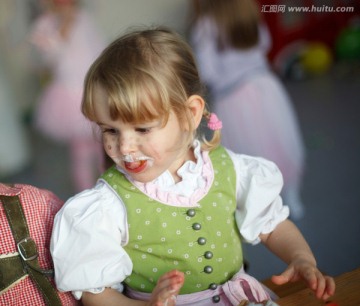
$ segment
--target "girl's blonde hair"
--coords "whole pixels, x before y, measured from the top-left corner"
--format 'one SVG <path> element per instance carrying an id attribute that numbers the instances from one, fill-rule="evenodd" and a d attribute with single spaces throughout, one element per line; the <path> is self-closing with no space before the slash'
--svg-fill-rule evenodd
<path id="1" fill-rule="evenodd" d="M 110 44 L 95 61 L 90 68 L 85 78 L 84 91 L 82 103 L 82 112 L 91 121 L 97 121 L 94 104 L 98 103 L 94 98 L 94 92 L 97 86 L 101 86 L 108 96 L 108 107 L 112 120 L 120 120 L 127 123 L 140 123 L 162 118 L 165 125 L 171 111 L 175 113 L 180 123 L 185 122 L 184 126 L 190 126 L 190 130 L 195 132 L 189 134 L 188 143 L 190 147 L 196 134 L 196 130 L 193 125 L 192 113 L 185 103 L 191 95 L 198 95 L 203 96 L 203 88 L 191 48 L 179 35 L 166 28 L 153 28 L 155 29 L 136 30 L 121 37 Z M 212 139 L 208 141 L 203 138 L 202 148 L 209 150 L 215 148 L 220 142 L 220 130 L 214 132 Z M 209 118 L 210 114 L 206 107 L 203 114 L 204 118 Z"/>
<path id="2" fill-rule="evenodd" d="M 205 16 L 211 16 L 219 28 L 218 43 L 218 49 L 222 50 L 229 46 L 234 48 L 243 49 L 251 48 L 257 44 L 259 39 L 259 31 L 258 29 L 261 18 L 260 12 L 258 4 L 255 0 L 196 0 L 194 3 L 194 7 L 195 19 Z"/>

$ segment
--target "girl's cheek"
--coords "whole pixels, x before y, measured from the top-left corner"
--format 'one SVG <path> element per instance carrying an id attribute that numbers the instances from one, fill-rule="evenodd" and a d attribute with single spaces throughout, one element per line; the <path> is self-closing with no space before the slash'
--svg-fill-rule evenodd
<path id="1" fill-rule="evenodd" d="M 119 164 L 121 160 L 120 147 L 119 140 L 117 136 L 115 135 L 110 135 L 106 134 L 104 135 L 103 136 L 103 141 L 104 149 L 107 155 L 117 164 Z"/>

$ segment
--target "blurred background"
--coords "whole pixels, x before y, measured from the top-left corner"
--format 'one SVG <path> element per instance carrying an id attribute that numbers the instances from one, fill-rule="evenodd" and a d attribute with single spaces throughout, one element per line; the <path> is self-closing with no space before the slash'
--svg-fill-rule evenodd
<path id="1" fill-rule="evenodd" d="M 360 220 L 360 192 L 358 176 L 360 171 L 360 16 L 359 1 L 343 0 L 322 1 L 318 0 L 289 1 L 279 0 L 260 0 L 258 5 L 272 35 L 272 46 L 268 56 L 273 69 L 278 74 L 292 99 L 306 147 L 306 155 L 304 181 L 301 193 L 306 210 L 304 218 L 294 221 L 299 227 L 315 253 L 320 269 L 334 276 L 360 267 Z M 65 201 L 77 191 L 71 176 L 71 157 L 67 143 L 46 136 L 34 126 L 34 114 L 38 106 L 38 99 L 52 77 L 42 65 L 38 55 L 31 46 L 29 39 L 33 24 L 43 12 L 45 1 L 33 0 L 0 0 L 0 180 L 5 183 L 24 183 L 51 190 Z M 197 1 L 183 0 L 121 0 L 84 0 L 79 3 L 87 11 L 106 44 L 130 27 L 153 25 L 166 25 L 178 31 L 187 38 Z M 282 271 L 285 265 L 267 251 L 263 246 L 246 246 L 245 255 L 249 263 L 249 273 L 260 279 L 264 279 Z M 316 8 L 313 12 L 289 11 L 290 7 Z M 329 12 L 327 8 L 341 8 L 342 12 Z"/>

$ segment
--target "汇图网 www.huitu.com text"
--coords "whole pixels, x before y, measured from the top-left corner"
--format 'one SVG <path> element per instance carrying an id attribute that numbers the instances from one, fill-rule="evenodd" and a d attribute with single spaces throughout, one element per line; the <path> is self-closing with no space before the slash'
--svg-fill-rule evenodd
<path id="1" fill-rule="evenodd" d="M 311 6 L 298 6 L 278 5 L 262 5 L 261 8 L 261 12 L 264 13 L 283 13 L 287 12 L 302 13 L 313 13 L 311 12 L 320 13 L 337 13 L 352 12 L 354 11 L 354 7 L 349 6 L 349 7 L 342 6 L 338 7 L 334 7 L 326 5 L 318 6 L 313 5 Z"/>

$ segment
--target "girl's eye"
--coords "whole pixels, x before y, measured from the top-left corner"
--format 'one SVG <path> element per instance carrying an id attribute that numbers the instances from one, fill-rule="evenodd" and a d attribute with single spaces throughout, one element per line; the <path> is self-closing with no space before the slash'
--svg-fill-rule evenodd
<path id="1" fill-rule="evenodd" d="M 117 134 L 117 130 L 115 129 L 109 128 L 105 128 L 101 131 L 104 133 L 110 134 L 114 135 Z"/>
<path id="2" fill-rule="evenodd" d="M 143 134 L 149 133 L 151 130 L 151 128 L 136 128 L 136 130 L 135 128 L 136 132 Z"/>

